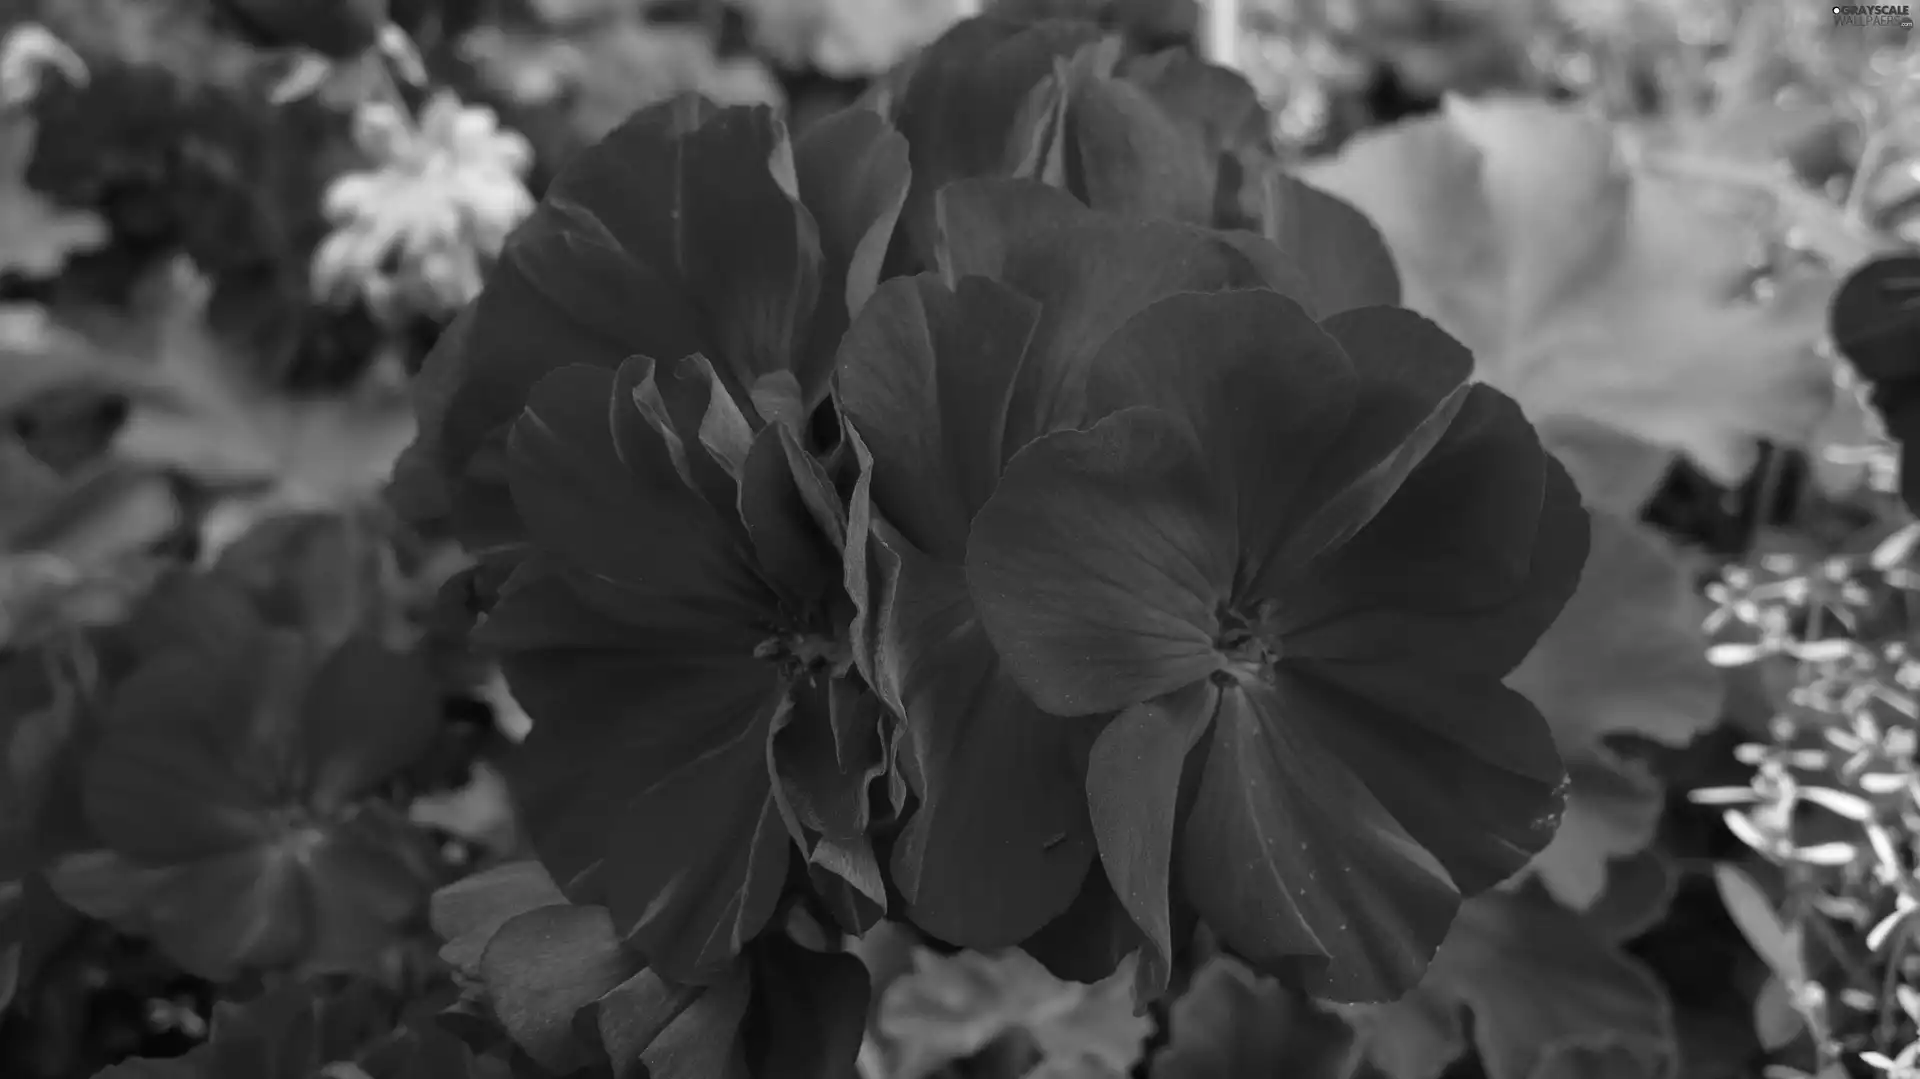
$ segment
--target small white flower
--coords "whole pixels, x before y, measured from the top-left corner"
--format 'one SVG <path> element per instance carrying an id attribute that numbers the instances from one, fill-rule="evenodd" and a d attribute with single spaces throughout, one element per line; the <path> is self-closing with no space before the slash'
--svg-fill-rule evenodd
<path id="1" fill-rule="evenodd" d="M 355 138 L 374 168 L 338 176 L 325 194 L 324 211 L 337 227 L 316 250 L 312 269 L 316 294 L 333 301 L 359 295 L 378 311 L 411 306 L 439 314 L 458 308 L 479 292 L 486 262 L 497 256 L 510 232 L 533 210 L 534 201 L 523 180 L 534 156 L 525 137 L 500 127 L 492 110 L 464 104 L 450 92 L 440 92 L 423 107 L 416 123 L 390 104 L 369 104 L 356 117 Z"/>

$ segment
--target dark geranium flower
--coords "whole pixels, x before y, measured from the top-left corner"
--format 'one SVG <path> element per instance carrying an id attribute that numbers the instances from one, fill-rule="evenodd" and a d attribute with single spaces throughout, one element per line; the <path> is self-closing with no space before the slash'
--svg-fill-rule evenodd
<path id="1" fill-rule="evenodd" d="M 1314 992 L 1345 1001 L 1392 999 L 1415 983 L 1452 922 L 1459 900 L 1517 872 L 1553 835 L 1564 771 L 1542 717 L 1502 683 L 1569 599 L 1585 561 L 1588 525 L 1576 491 L 1508 397 L 1468 382 L 1471 356 L 1432 324 L 1400 308 L 1357 308 L 1316 324 L 1295 302 L 1266 290 L 1172 296 L 1149 307 L 1107 339 L 1089 365 L 1090 428 L 1047 434 L 1016 453 L 973 522 L 965 562 L 974 607 L 1006 670 L 1041 709 L 1061 717 L 1116 715 L 1093 748 L 1087 787 L 1100 854 L 1116 891 L 1163 956 L 1170 949 L 1169 883 L 1237 954 L 1268 967 L 1297 966 Z M 1182 774 L 1198 772 L 1190 804 L 1182 800 Z"/>
<path id="2" fill-rule="evenodd" d="M 1082 778 L 1092 723 L 1064 723 L 1045 714 L 1007 677 L 972 608 L 962 566 L 969 527 L 1009 457 L 1027 441 L 1083 418 L 1083 385 L 1101 342 L 1145 306 L 1175 293 L 1251 287 L 1264 279 L 1252 261 L 1208 231 L 1176 224 L 1131 222 L 1091 211 L 1060 190 L 1023 181 L 964 181 L 947 187 L 939 202 L 945 272 L 889 281 L 880 287 L 847 334 L 839 358 L 841 408 L 873 456 L 869 484 L 877 578 L 871 628 L 860 632 L 875 687 L 905 719 L 908 748 L 902 763 L 919 801 L 893 853 L 893 877 L 916 924 L 946 941 L 982 949 L 1018 944 L 1066 909 L 1080 890 L 1093 854 Z"/>
<path id="3" fill-rule="evenodd" d="M 1920 256 L 1905 254 L 1879 257 L 1856 268 L 1837 291 L 1830 310 L 1830 333 L 1840 353 L 1871 387 L 1871 403 L 1880 414 L 1891 437 L 1900 444 L 1900 494 L 1908 508 L 1920 513 L 1920 460 L 1916 460 L 1916 450 L 1920 450 Z"/>
<path id="4" fill-rule="evenodd" d="M 468 547 L 483 551 L 521 538 L 505 487 L 501 449 L 505 427 L 520 413 L 534 384 L 557 368 L 582 363 L 611 371 L 635 354 L 671 361 L 702 353 L 756 429 L 767 412 L 805 407 L 821 400 L 841 329 L 873 288 L 908 183 L 905 144 L 874 113 L 850 109 L 817 123 L 795 142 L 769 108 L 719 108 L 691 95 L 640 111 L 600 142 L 574 156 L 506 246 L 482 293 L 442 336 L 416 383 L 421 432 L 396 469 L 397 498 L 412 517 L 449 518 Z"/>
<path id="5" fill-rule="evenodd" d="M 755 433 L 714 368 L 698 355 L 666 366 L 636 357 L 614 372 L 580 364 L 542 378 L 508 442 L 507 476 L 531 551 L 482 627 L 481 639 L 499 651 L 511 689 L 535 721 L 529 738 L 509 763 L 510 780 L 535 850 L 571 898 L 608 907 L 619 934 L 652 969 L 677 981 L 709 985 L 725 977 L 783 900 L 794 844 L 879 909 L 886 897 L 867 832 L 866 784 L 881 772 L 877 715 L 841 677 L 851 668 L 841 567 L 845 516 L 822 465 L 805 454 L 792 427 L 776 422 Z"/>

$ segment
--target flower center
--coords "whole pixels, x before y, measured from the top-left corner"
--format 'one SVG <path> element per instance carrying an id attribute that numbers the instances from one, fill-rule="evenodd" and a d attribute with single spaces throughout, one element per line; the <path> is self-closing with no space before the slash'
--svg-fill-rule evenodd
<path id="1" fill-rule="evenodd" d="M 1262 602 L 1249 614 L 1224 604 L 1219 613 L 1220 629 L 1214 643 L 1224 665 L 1211 677 L 1219 685 L 1270 683 L 1273 677 L 1273 668 L 1282 656 L 1280 641 L 1266 629 L 1270 603 Z"/>
<path id="2" fill-rule="evenodd" d="M 784 676 L 796 680 L 824 673 L 833 677 L 843 676 L 853 666 L 850 643 L 818 633 L 784 632 L 768 638 L 755 647 L 754 657 L 772 661 L 779 666 Z"/>

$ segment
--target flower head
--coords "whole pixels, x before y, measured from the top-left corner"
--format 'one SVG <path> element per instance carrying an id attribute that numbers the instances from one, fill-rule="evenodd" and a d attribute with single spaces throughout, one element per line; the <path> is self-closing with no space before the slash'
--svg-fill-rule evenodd
<path id="1" fill-rule="evenodd" d="M 1468 382 L 1471 356 L 1432 324 L 1400 308 L 1360 307 L 1316 323 L 1295 301 L 1265 289 L 1170 296 L 1147 307 L 1106 339 L 1088 366 L 1088 427 L 1045 434 L 1016 453 L 972 524 L 965 559 L 969 590 L 985 631 L 1012 677 L 1040 708 L 1061 717 L 1114 715 L 1093 746 L 1087 782 L 1095 837 L 1117 893 L 1159 949 L 1169 947 L 1168 883 L 1235 951 L 1266 965 L 1301 964 L 1315 991 L 1344 1000 L 1391 999 L 1414 983 L 1451 924 L 1459 900 L 1509 877 L 1552 837 L 1565 776 L 1545 724 L 1529 703 L 1501 684 L 1569 599 L 1586 557 L 1587 523 L 1576 492 L 1509 398 Z M 1189 805 L 1180 796 L 1189 755 L 1199 777 Z"/>

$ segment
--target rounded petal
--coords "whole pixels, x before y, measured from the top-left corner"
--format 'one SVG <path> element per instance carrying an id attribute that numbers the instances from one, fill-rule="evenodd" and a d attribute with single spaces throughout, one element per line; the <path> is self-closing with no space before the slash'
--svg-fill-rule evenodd
<path id="1" fill-rule="evenodd" d="M 1548 726 L 1528 699 L 1498 683 L 1450 683 L 1406 667 L 1302 662 L 1282 665 L 1279 693 L 1289 723 L 1309 725 L 1323 744 L 1335 752 L 1411 836 L 1439 860 L 1463 895 L 1477 894 L 1515 874 L 1552 840 L 1565 803 L 1566 773 Z"/>
<path id="2" fill-rule="evenodd" d="M 1570 600 L 1582 572 L 1590 545 L 1590 527 L 1578 493 L 1562 466 L 1542 450 L 1533 429 L 1510 398 L 1477 384 L 1444 436 L 1380 512 L 1348 542 L 1314 561 L 1269 594 L 1277 598 L 1275 624 L 1290 655 L 1343 661 L 1409 664 L 1439 676 L 1503 678 L 1524 658 Z"/>
<path id="3" fill-rule="evenodd" d="M 1215 649 L 1220 604 L 1227 598 L 1235 560 L 1231 504 L 1220 491 L 1189 429 L 1165 413 L 1140 407 L 1113 414 L 1087 430 L 1050 434 L 1018 453 L 975 521 L 967 552 L 967 580 L 983 625 L 1013 677 L 1040 706 L 1055 715 L 1072 716 L 1109 712 L 1156 697 L 1208 676 L 1221 665 Z"/>
<path id="4" fill-rule="evenodd" d="M 1321 497 L 1313 480 L 1351 422 L 1360 386 L 1353 365 L 1339 344 L 1289 298 L 1262 289 L 1173 295 L 1152 304 L 1114 333 L 1093 358 L 1088 398 L 1094 416 L 1145 403 L 1164 410 L 1187 425 L 1203 448 L 1205 465 L 1229 488 L 1242 565 L 1280 547 L 1315 506 L 1307 500 Z"/>
<path id="5" fill-rule="evenodd" d="M 1400 308 L 1363 308 L 1324 319 L 1321 327 L 1334 337 L 1348 357 L 1356 378 L 1355 401 L 1344 428 L 1314 465 L 1299 499 L 1302 519 L 1277 548 L 1247 553 L 1260 567 L 1249 575 L 1248 592 L 1259 597 L 1303 562 L 1351 537 L 1368 523 L 1450 428 L 1466 399 L 1474 361 L 1466 348 L 1424 317 Z"/>
<path id="6" fill-rule="evenodd" d="M 849 107 L 812 123 L 795 139 L 793 151 L 799 195 L 818 228 L 825 261 L 817 338 L 828 342 L 837 341 L 850 316 L 858 314 L 880 281 L 882 265 L 910 187 L 909 150 L 907 140 L 876 112 Z"/>
<path id="7" fill-rule="evenodd" d="M 1053 72 L 1056 59 L 1068 57 L 1102 34 L 1094 24 L 1057 19 L 1036 25 L 984 15 L 957 23 L 918 54 L 891 109 L 895 125 L 908 139 L 912 184 L 903 212 L 894 261 L 910 272 L 930 268 L 935 247 L 935 200 L 944 187 L 961 179 L 1002 174 L 1013 166 L 1008 145 L 1017 118 L 1030 92 Z"/>
<path id="8" fill-rule="evenodd" d="M 1276 169 L 1268 175 L 1263 189 L 1266 234 L 1289 255 L 1313 271 L 1309 285 L 1315 313 L 1323 319 L 1361 307 L 1397 308 L 1401 301 L 1401 284 L 1396 264 L 1379 229 L 1351 203 Z"/>
<path id="9" fill-rule="evenodd" d="M 1264 968 L 1297 970 L 1309 992 L 1341 1002 L 1394 1000 L 1417 984 L 1453 921 L 1461 899 L 1446 871 L 1414 838 L 1312 726 L 1293 721 L 1287 696 L 1273 687 L 1258 684 L 1224 692 L 1199 791 L 1184 827 L 1177 865 L 1186 897 L 1233 952 Z"/>

